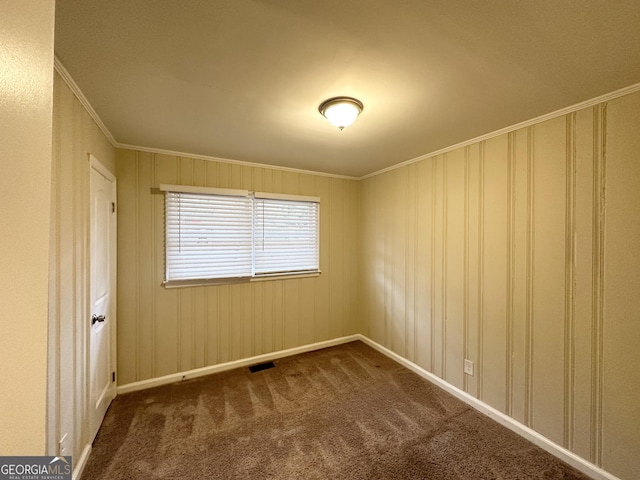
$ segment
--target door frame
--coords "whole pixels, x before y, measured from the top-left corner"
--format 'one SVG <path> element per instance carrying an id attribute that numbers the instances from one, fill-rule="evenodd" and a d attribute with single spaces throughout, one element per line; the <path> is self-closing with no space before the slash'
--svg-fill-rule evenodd
<path id="1" fill-rule="evenodd" d="M 91 200 L 91 174 L 94 169 L 112 183 L 112 197 L 114 204 L 114 209 L 111 219 L 110 257 L 111 261 L 110 270 L 111 274 L 110 283 L 111 294 L 110 299 L 110 314 L 111 318 L 108 323 L 110 339 L 109 352 L 109 370 L 116 375 L 111 386 L 113 399 L 117 394 L 117 179 L 93 154 L 89 153 L 89 176 L 88 180 L 89 190 L 88 232 L 87 273 L 87 309 L 85 319 L 85 340 L 86 344 L 85 357 L 86 379 L 86 401 L 87 409 L 85 416 L 89 431 L 91 431 L 91 417 L 88 412 L 91 407 L 91 329 L 89 324 L 91 315 L 91 270 L 92 266 L 91 237 Z M 94 437 L 88 439 L 89 444 L 93 443 Z"/>

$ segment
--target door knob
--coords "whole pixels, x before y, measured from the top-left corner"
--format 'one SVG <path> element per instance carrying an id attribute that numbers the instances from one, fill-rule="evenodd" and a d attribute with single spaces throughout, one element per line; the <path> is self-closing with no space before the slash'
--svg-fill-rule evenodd
<path id="1" fill-rule="evenodd" d="M 100 322 L 104 322 L 106 317 L 103 315 L 97 315 L 93 314 L 91 318 L 91 325 L 93 326 L 95 323 Z"/>

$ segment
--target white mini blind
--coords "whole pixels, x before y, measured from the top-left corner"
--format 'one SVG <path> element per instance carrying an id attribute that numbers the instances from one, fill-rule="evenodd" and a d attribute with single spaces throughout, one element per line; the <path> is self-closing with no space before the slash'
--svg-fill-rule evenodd
<path id="1" fill-rule="evenodd" d="M 300 201 L 271 198 L 254 198 L 254 226 L 253 230 L 254 254 L 254 274 L 259 275 L 313 271 L 319 271 L 319 203 L 315 201 Z"/>
<path id="2" fill-rule="evenodd" d="M 166 191 L 166 281 L 243 277 L 252 276 L 252 198 L 248 196 L 217 195 L 181 192 Z"/>
<path id="3" fill-rule="evenodd" d="M 319 273 L 319 198 L 258 192 L 254 194 L 244 190 L 225 189 L 161 184 L 160 189 L 165 192 L 166 254 L 166 283 L 185 284 L 189 285 L 202 280 L 307 273 Z"/>

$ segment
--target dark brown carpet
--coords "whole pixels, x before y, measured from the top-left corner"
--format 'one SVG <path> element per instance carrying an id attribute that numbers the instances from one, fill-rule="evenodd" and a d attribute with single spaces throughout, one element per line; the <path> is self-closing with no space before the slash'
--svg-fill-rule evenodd
<path id="1" fill-rule="evenodd" d="M 275 361 L 275 368 L 252 373 L 246 368 L 116 397 L 95 442 L 83 479 L 462 479 L 587 479 L 583 475 L 361 342 L 348 344 Z"/>

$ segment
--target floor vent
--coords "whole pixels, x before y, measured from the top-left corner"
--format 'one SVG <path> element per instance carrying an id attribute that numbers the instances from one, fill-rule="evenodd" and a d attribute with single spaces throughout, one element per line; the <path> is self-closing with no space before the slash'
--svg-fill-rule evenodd
<path id="1" fill-rule="evenodd" d="M 267 362 L 255 365 L 249 367 L 250 372 L 253 373 L 272 368 L 276 367 L 272 361 L 268 361 L 270 362 Z"/>

